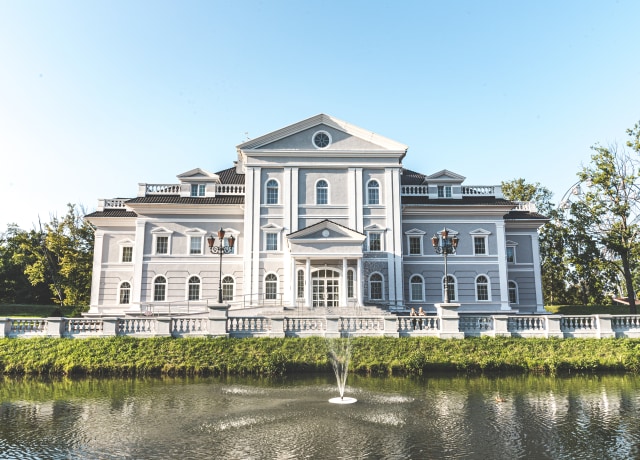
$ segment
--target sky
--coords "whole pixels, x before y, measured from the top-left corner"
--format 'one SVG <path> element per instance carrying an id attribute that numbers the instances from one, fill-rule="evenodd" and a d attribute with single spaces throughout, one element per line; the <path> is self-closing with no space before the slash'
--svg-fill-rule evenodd
<path id="1" fill-rule="evenodd" d="M 232 167 L 238 144 L 323 112 L 409 146 L 403 167 L 428 175 L 446 168 L 465 177 L 467 185 L 493 185 L 519 178 L 548 187 L 557 203 L 574 182 L 581 167 L 589 164 L 593 144 L 625 146 L 627 130 L 640 120 L 640 4 L 637 0 L 435 1 L 284 1 L 0 0 L 0 233 L 12 222 L 27 231 L 55 216 L 64 217 L 68 202 L 92 213 L 100 198 L 136 197 L 138 183 L 177 183 L 177 175 L 198 167 L 213 172 Z"/>

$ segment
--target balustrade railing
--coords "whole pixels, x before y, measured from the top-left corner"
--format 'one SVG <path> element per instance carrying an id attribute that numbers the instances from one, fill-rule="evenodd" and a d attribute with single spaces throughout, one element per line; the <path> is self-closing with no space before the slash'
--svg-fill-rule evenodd
<path id="1" fill-rule="evenodd" d="M 443 336 L 443 318 L 431 315 L 422 317 L 385 315 L 381 316 L 342 316 L 338 315 L 318 316 L 229 316 L 225 308 L 212 307 L 208 315 L 174 316 L 148 316 L 117 318 L 0 318 L 0 337 L 64 337 L 137 336 L 141 337 L 160 336 L 186 337 L 191 336 L 223 336 L 240 337 L 263 336 L 283 337 L 292 336 L 357 336 L 361 335 L 400 336 L 423 335 Z M 579 337 L 588 338 L 619 337 L 640 338 L 640 315 L 514 315 L 462 314 L 457 318 L 458 332 L 463 336 L 562 337 Z"/>

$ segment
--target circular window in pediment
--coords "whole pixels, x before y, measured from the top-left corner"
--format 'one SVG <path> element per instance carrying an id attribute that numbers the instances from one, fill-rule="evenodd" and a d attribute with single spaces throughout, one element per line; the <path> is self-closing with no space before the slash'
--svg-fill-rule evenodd
<path id="1" fill-rule="evenodd" d="M 331 143 L 331 137 L 329 133 L 325 131 L 319 131 L 313 134 L 313 143 L 316 148 L 321 149 L 327 148 Z"/>

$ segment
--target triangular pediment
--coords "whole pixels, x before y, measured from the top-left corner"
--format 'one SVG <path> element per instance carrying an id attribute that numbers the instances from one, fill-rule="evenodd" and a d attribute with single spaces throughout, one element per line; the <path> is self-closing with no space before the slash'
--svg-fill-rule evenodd
<path id="1" fill-rule="evenodd" d="M 490 231 L 480 228 L 479 228 L 469 232 L 470 235 L 483 236 L 490 235 L 491 233 Z"/>
<path id="2" fill-rule="evenodd" d="M 460 175 L 445 169 L 425 177 L 425 183 L 453 183 L 460 184 L 467 178 Z"/>
<path id="3" fill-rule="evenodd" d="M 366 236 L 361 233 L 353 230 L 329 220 L 324 220 L 305 228 L 292 233 L 288 235 L 288 239 L 293 242 L 305 240 L 317 240 L 321 241 L 326 240 L 355 240 L 359 242 L 363 242 Z"/>
<path id="4" fill-rule="evenodd" d="M 407 146 L 372 132 L 325 114 L 320 114 L 245 142 L 237 146 L 237 149 L 245 151 L 252 150 L 298 151 L 305 150 L 310 152 L 323 151 L 389 151 L 406 152 Z M 314 137 L 319 131 L 327 134 L 328 145 L 321 148 L 314 144 Z"/>
<path id="5" fill-rule="evenodd" d="M 177 178 L 182 182 L 201 181 L 216 182 L 220 182 L 218 174 L 211 173 L 200 168 L 196 168 L 191 170 L 184 173 L 178 175 Z"/>
<path id="6" fill-rule="evenodd" d="M 414 228 L 405 232 L 406 235 L 415 235 L 419 236 L 424 235 L 427 233 L 423 231 L 416 228 Z"/>

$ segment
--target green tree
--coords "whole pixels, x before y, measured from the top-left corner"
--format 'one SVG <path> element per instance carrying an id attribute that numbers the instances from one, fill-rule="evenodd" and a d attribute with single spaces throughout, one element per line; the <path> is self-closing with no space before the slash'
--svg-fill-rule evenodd
<path id="1" fill-rule="evenodd" d="M 578 175 L 581 181 L 589 185 L 579 206 L 572 205 L 571 213 L 579 215 L 585 232 L 598 246 L 602 261 L 607 262 L 609 267 L 620 272 L 623 282 L 623 288 L 628 299 L 631 313 L 636 314 L 635 295 L 633 275 L 637 268 L 637 259 L 633 256 L 638 252 L 640 208 L 639 203 L 640 191 L 638 169 L 639 163 L 637 157 L 632 157 L 627 150 L 614 144 L 607 147 L 597 144 L 592 149 L 591 164 L 582 169 Z M 637 123 L 634 128 L 626 131 L 633 139 L 625 144 L 640 154 L 640 129 Z"/>

